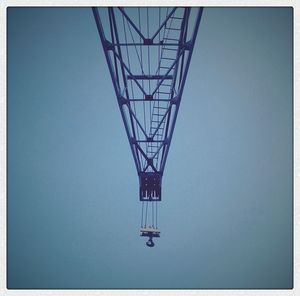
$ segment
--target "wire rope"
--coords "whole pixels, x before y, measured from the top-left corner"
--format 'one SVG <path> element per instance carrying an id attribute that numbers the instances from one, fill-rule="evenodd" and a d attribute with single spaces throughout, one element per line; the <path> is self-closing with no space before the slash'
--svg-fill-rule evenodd
<path id="1" fill-rule="evenodd" d="M 142 201 L 142 209 L 141 222 L 141 229 L 143 226 L 143 224 L 144 220 L 143 222 L 144 218 L 144 201 Z"/>
<path id="2" fill-rule="evenodd" d="M 144 226 L 145 228 L 147 224 L 147 220 L 148 208 L 148 201 L 146 201 L 146 205 L 145 216 L 145 222 Z"/>
<path id="3" fill-rule="evenodd" d="M 128 67 L 130 71 L 131 72 L 132 72 L 131 69 L 130 57 L 129 56 L 128 43 L 127 36 L 125 24 L 124 16 L 122 13 L 122 18 L 123 24 L 124 34 L 126 46 L 125 45 L 127 57 Z M 133 83 L 131 79 L 130 81 L 131 91 L 132 99 L 134 100 L 135 98 L 134 94 Z M 140 139 L 139 128 L 136 120 L 134 120 L 135 122 L 137 134 L 138 141 Z M 132 104 L 134 112 L 135 117 L 136 115 L 136 106 L 134 101 L 133 100 Z M 142 163 L 141 160 L 142 157 L 141 156 L 139 152 L 138 154 L 139 158 L 139 162 Z M 131 106 L 131 101 L 130 104 Z"/>
<path id="4" fill-rule="evenodd" d="M 143 60 L 143 56 L 142 43 L 142 39 L 140 35 L 140 49 L 141 65 L 141 69 L 144 74 L 144 70 L 143 65 L 144 64 Z M 144 130 L 147 131 L 146 115 L 145 102 L 143 99 L 143 112 L 144 126 Z M 139 30 L 141 33 L 141 15 L 140 8 L 138 8 L 138 14 Z M 144 162 L 143 166 L 144 168 L 146 164 L 146 160 L 144 158 Z M 142 80 L 142 86 L 144 90 L 144 80 Z M 145 144 L 146 150 L 147 153 L 147 144 Z"/>
<path id="5" fill-rule="evenodd" d="M 155 215 L 156 223 L 156 230 L 158 227 L 157 219 L 158 217 L 158 211 L 157 202 L 155 202 L 156 208 L 156 217 Z"/>
<path id="6" fill-rule="evenodd" d="M 150 129 L 156 129 L 153 125 L 154 122 L 153 117 L 155 107 L 157 108 L 158 120 L 156 121 L 159 121 L 159 117 L 161 113 L 160 110 L 159 100 L 160 98 L 160 93 L 156 91 L 155 95 L 157 99 L 154 102 L 151 119 L 150 122 Z M 161 53 L 159 58 L 158 56 L 158 64 L 156 72 L 156 74 L 160 74 L 161 62 L 163 57 L 164 47 L 159 45 L 159 49 L 161 46 Z M 162 126 L 162 131 L 161 135 L 156 134 L 156 140 L 162 140 L 162 138 L 164 131 L 165 120 L 164 119 Z M 158 167 L 159 154 L 158 152 L 155 156 L 156 167 Z M 166 22 L 163 31 L 163 40 L 165 39 L 166 25 L 167 24 Z M 156 151 L 158 150 L 159 146 L 159 142 L 156 142 Z M 166 14 L 165 18 L 169 17 L 168 16 L 168 12 L 169 8 L 166 9 Z M 159 28 L 160 26 L 160 9 L 159 11 Z M 160 39 L 160 30 L 159 32 L 159 41 Z M 159 80 L 157 83 L 157 87 L 159 82 Z M 172 24 L 172 19 L 171 22 Z"/>
<path id="7" fill-rule="evenodd" d="M 148 52 L 148 74 L 149 76 L 151 72 L 150 63 L 150 49 L 149 45 L 147 46 Z M 149 40 L 149 9 L 147 6 L 146 10 L 147 14 L 147 37 Z M 151 87 L 150 78 L 148 81 L 148 89 L 150 95 Z M 152 105 L 150 100 L 150 106 L 149 111 L 150 117 L 151 119 L 151 113 Z M 150 132 L 151 134 L 151 129 Z"/>
<path id="8" fill-rule="evenodd" d="M 152 208 L 152 226 L 154 229 L 154 202 L 153 201 L 151 202 Z"/>

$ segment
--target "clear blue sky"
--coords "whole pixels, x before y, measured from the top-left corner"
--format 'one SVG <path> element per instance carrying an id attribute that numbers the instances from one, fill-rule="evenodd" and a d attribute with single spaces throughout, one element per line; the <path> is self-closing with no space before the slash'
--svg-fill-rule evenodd
<path id="1" fill-rule="evenodd" d="M 138 179 L 95 24 L 90 8 L 8 8 L 8 288 L 292 288 L 292 106 L 292 52 L 293 12 L 291 8 L 208 8 L 204 11 L 163 180 L 163 200 L 159 208 L 159 222 L 162 235 L 153 249 L 145 247 L 145 240 L 139 237 L 140 205 L 138 198 Z"/>

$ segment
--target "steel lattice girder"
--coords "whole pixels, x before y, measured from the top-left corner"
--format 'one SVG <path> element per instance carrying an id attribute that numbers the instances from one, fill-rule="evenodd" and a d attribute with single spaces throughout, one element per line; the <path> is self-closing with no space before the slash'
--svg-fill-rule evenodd
<path id="1" fill-rule="evenodd" d="M 148 8 L 143 8 L 147 13 L 147 30 L 142 30 L 140 11 L 138 7 L 138 17 L 133 13 L 135 8 L 100 8 L 107 13 L 106 17 L 101 17 L 98 8 L 92 8 L 98 31 L 105 55 L 122 117 L 137 171 L 140 177 L 140 190 L 145 193 L 139 194 L 142 200 L 153 200 L 160 200 L 161 196 L 160 189 L 151 190 L 151 194 L 144 191 L 145 187 L 145 174 L 151 178 L 153 173 L 160 177 L 159 186 L 161 186 L 161 179 L 165 166 L 185 83 L 203 10 L 203 8 L 168 8 L 162 22 L 159 16 L 159 22 L 152 21 L 153 33 L 149 33 L 149 26 Z M 158 52 L 157 64 L 153 66 L 154 51 Z M 150 110 L 148 118 L 148 127 L 147 129 L 145 110 Z M 190 16 L 192 9 L 197 10 L 192 21 Z M 143 112 L 137 110 L 137 104 L 143 104 Z M 148 58 L 147 62 L 143 62 L 143 56 Z M 131 37 L 131 41 L 127 40 L 127 35 Z"/>

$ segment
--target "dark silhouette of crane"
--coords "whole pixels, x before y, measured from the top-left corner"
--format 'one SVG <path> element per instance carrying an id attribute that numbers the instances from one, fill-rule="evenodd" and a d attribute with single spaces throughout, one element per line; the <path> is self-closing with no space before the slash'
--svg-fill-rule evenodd
<path id="1" fill-rule="evenodd" d="M 157 221 L 157 202 L 161 201 L 162 191 L 162 178 L 171 142 L 177 116 L 188 71 L 202 14 L 203 8 L 178 7 L 134 8 L 111 7 L 107 8 L 94 8 L 93 13 L 113 84 L 121 114 L 139 178 L 139 197 L 142 204 L 142 211 L 140 235 L 148 238 L 146 245 L 150 247 L 154 246 L 153 238 L 160 236 Z"/>

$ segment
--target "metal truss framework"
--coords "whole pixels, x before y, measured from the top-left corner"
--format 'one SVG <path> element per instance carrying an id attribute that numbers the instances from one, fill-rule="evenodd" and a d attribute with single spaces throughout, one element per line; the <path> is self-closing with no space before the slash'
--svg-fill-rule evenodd
<path id="1" fill-rule="evenodd" d="M 93 12 L 119 106 L 140 182 L 140 201 L 161 201 L 161 182 L 172 138 L 185 83 L 203 10 L 203 8 L 182 7 L 178 8 L 166 8 L 150 18 L 148 8 L 132 8 L 110 7 L 105 10 L 106 16 L 100 16 L 104 9 L 93 8 Z M 192 18 L 191 10 L 195 10 Z M 155 58 L 156 63 L 152 63 Z"/>

